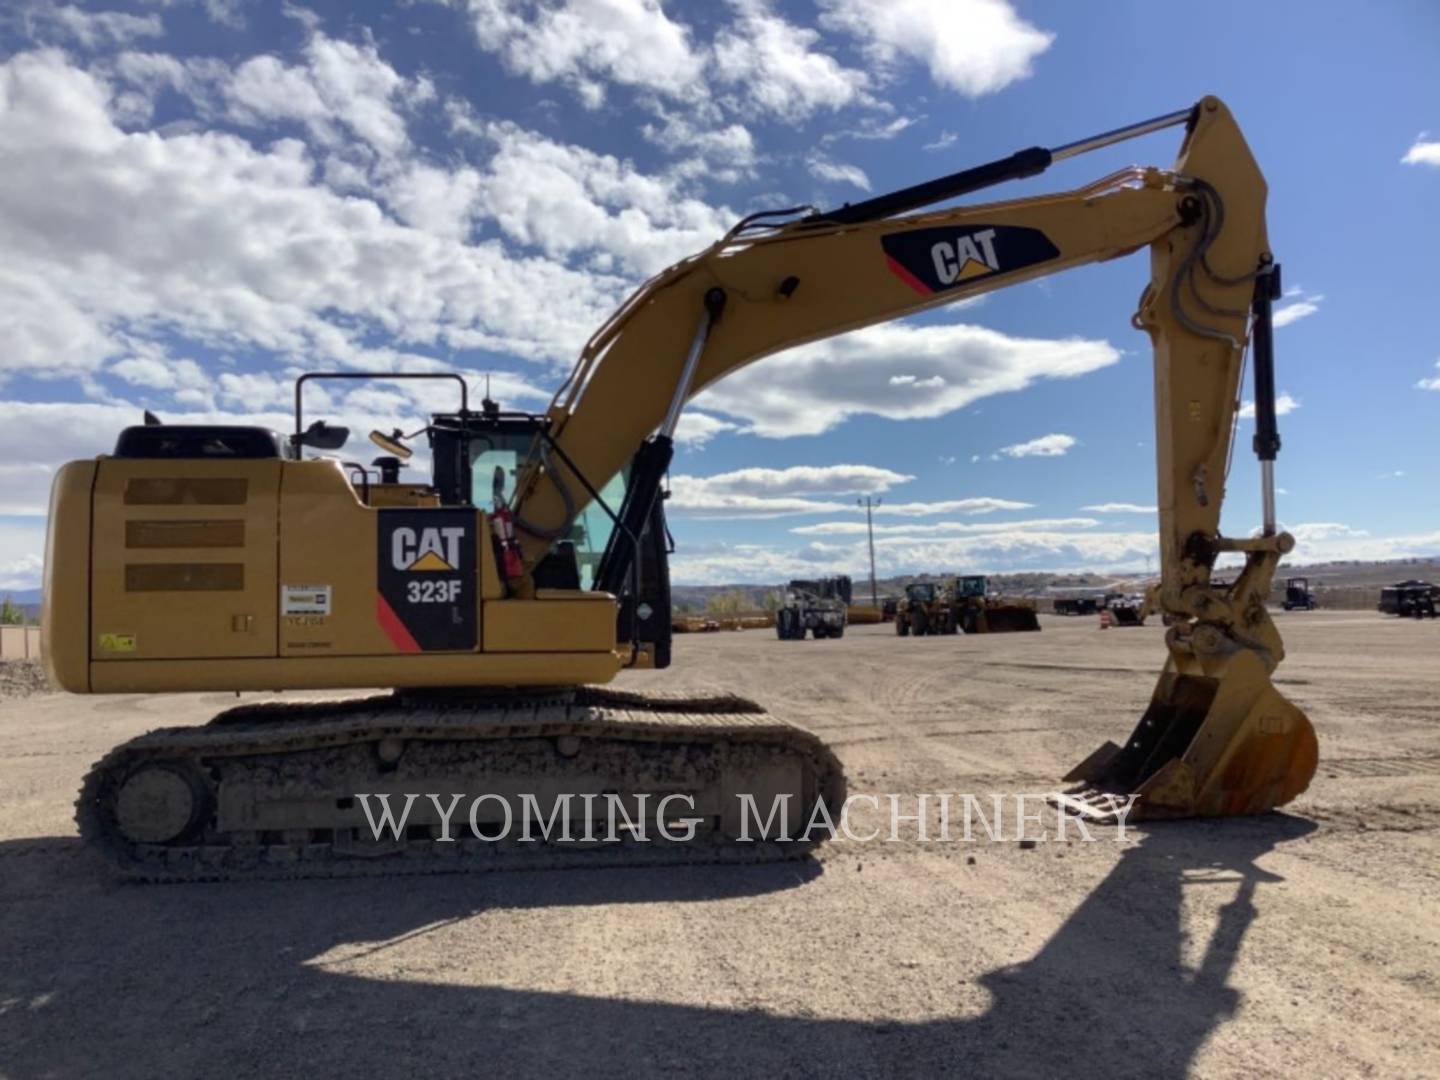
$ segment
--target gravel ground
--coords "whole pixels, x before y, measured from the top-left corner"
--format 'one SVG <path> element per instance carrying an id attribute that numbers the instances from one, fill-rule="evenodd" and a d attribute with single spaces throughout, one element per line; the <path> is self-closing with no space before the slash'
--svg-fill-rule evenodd
<path id="1" fill-rule="evenodd" d="M 1354 612 L 1278 615 L 1291 653 L 1276 681 L 1316 723 L 1323 761 L 1314 785 L 1288 811 L 1255 819 L 1154 825 L 1092 843 L 831 843 L 812 861 L 763 868 L 525 873 L 414 879 L 176 886 L 120 885 L 74 839 L 70 805 L 84 769 L 111 745 L 160 724 L 199 722 L 235 700 L 227 694 L 90 698 L 45 694 L 0 704 L 0 1076 L 314 1075 L 705 1076 L 718 1074 L 1201 1077 L 1440 1076 L 1440 627 Z M 673 670 L 625 677 L 625 686 L 739 691 L 827 737 L 847 765 L 852 792 L 1037 792 L 1106 737 L 1123 738 L 1146 701 L 1163 652 L 1160 627 L 1098 631 L 1094 620 L 1045 617 L 1043 634 L 896 641 L 889 627 L 855 627 L 841 641 L 782 643 L 763 631 L 680 638 Z"/>
<path id="2" fill-rule="evenodd" d="M 46 691 L 50 688 L 42 666 L 38 661 L 19 660 L 21 661 L 0 661 L 0 701 L 25 697 Z"/>

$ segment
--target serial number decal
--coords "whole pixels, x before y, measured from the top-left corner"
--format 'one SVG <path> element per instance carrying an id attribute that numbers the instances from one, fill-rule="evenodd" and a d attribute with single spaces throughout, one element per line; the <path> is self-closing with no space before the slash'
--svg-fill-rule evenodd
<path id="1" fill-rule="evenodd" d="M 331 585 L 291 584 L 281 584 L 281 615 L 310 615 L 325 616 L 331 614 L 332 589 Z"/>

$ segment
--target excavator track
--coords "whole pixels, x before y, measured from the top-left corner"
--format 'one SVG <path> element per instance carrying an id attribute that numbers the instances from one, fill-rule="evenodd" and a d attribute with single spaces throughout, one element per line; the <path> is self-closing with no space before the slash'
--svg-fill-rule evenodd
<path id="1" fill-rule="evenodd" d="M 489 691 L 397 692 L 373 697 L 240 706 L 203 725 L 155 730 L 110 751 L 86 776 L 76 806 L 81 837 L 128 877 L 155 882 L 415 874 L 556 868 L 764 862 L 804 857 L 829 835 L 817 828 L 813 841 L 801 835 L 818 799 L 836 817 L 845 798 L 845 777 L 836 756 L 813 734 L 780 721 L 744 698 L 641 694 L 588 687 L 548 694 L 497 695 Z M 357 796 L 388 794 L 397 817 L 409 793 L 417 796 L 404 823 L 379 839 Z M 562 793 L 575 810 L 568 840 L 540 835 Z M 789 840 L 762 828 L 774 800 L 788 794 Z M 655 807 L 668 794 L 685 794 L 692 801 L 665 815 L 672 837 L 663 834 Z M 447 829 L 429 796 L 463 795 Z M 527 792 L 538 810 L 527 840 L 520 825 Z M 759 810 L 742 825 L 742 793 L 749 793 Z M 698 819 L 692 839 L 676 838 L 682 818 Z M 620 803 L 619 819 L 600 812 L 609 798 Z M 509 830 L 500 809 L 501 801 L 512 810 Z"/>

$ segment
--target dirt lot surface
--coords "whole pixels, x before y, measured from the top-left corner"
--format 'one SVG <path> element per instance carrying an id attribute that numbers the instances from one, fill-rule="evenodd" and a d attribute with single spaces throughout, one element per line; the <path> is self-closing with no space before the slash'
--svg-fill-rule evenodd
<path id="1" fill-rule="evenodd" d="M 227 696 L 80 698 L 48 694 L 0 703 L 0 1069 L 4 1077 L 208 1075 L 571 1075 L 1415 1077 L 1440 1075 L 1440 625 L 1325 612 L 1279 616 L 1291 652 L 1277 683 L 1309 713 L 1321 736 L 1322 767 L 1310 791 L 1284 813 L 1246 820 L 1158 825 L 1090 843 L 831 843 L 814 861 L 759 868 L 585 871 L 227 885 L 140 886 L 117 883 L 74 839 L 70 805 L 84 769 L 108 747 L 156 725 L 199 721 L 235 700 Z M 1099 631 L 1094 620 L 1045 617 L 1043 634 L 897 640 L 888 627 L 853 628 L 842 641 L 778 643 L 769 632 L 693 635 L 678 641 L 675 668 L 627 677 L 621 685 L 739 691 L 829 738 L 846 764 L 853 792 L 1045 792 L 1065 768 L 1108 737 L 1124 738 L 1148 697 L 1163 652 L 1160 627 Z"/>
<path id="2" fill-rule="evenodd" d="M 48 683 L 41 664 L 37 661 L 20 660 L 22 661 L 0 661 L 0 700 L 26 697 L 47 690 Z"/>

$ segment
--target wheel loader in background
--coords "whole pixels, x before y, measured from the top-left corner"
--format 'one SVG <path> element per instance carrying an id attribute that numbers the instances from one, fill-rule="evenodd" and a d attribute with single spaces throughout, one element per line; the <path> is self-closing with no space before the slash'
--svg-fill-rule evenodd
<path id="1" fill-rule="evenodd" d="M 1037 631 L 1041 629 L 1035 603 L 1028 600 L 992 595 L 989 590 L 987 577 L 979 575 L 957 577 L 951 587 L 956 615 L 960 628 L 967 634 Z"/>
<path id="2" fill-rule="evenodd" d="M 791 580 L 787 586 L 782 604 L 776 611 L 776 633 L 779 640 L 803 640 L 808 630 L 816 640 L 843 637 L 847 622 L 847 609 L 852 597 L 852 584 L 849 576 L 842 576 L 813 580 Z"/>
<path id="3" fill-rule="evenodd" d="M 820 740 L 737 697 L 654 696 L 602 687 L 625 668 L 669 665 L 672 627 L 662 489 L 685 402 L 739 367 L 778 351 L 1147 248 L 1151 275 L 1131 320 L 1153 343 L 1161 580 L 1168 657 L 1147 709 L 1123 744 L 1108 743 L 1071 770 L 1066 805 L 1103 820 L 1120 794 L 1139 797 L 1130 818 L 1253 814 L 1284 805 L 1307 787 L 1318 762 L 1312 725 L 1270 680 L 1284 646 L 1264 607 L 1276 567 L 1294 541 L 1275 526 L 1273 461 L 1278 453 L 1271 316 L 1281 280 L 1265 234 L 1265 181 L 1227 107 L 1211 96 L 1185 109 L 1052 149 L 1038 147 L 908 188 L 823 211 L 802 208 L 752 213 L 713 245 L 648 280 L 596 331 L 544 414 L 471 411 L 463 378 L 458 411 L 435 415 L 411 436 L 375 438 L 388 457 L 405 458 L 410 438 L 429 442 L 429 481 L 372 483 L 339 460 L 305 455 L 341 449 L 346 432 L 302 419 L 303 376 L 296 384 L 295 434 L 284 440 L 264 428 L 156 425 L 126 429 L 112 455 L 62 465 L 53 481 L 45 566 L 43 654 L 53 684 L 76 694 L 395 687 L 380 696 L 240 705 L 203 726 L 160 729 L 116 747 L 87 774 L 76 808 L 81 837 L 125 872 L 147 880 L 796 858 L 822 840 L 800 832 L 818 801 L 837 819 L 847 793 L 838 759 Z M 361 795 L 482 791 L 501 800 L 580 797 L 582 825 L 622 809 L 626 824 L 596 843 L 493 835 L 498 808 L 488 802 L 474 839 L 451 836 L 440 808 L 421 798 L 389 836 L 367 827 Z M 1172 168 L 1126 168 L 1075 190 L 982 205 L 950 200 L 1046 170 L 1051 163 L 1173 126 L 1185 133 Z M 1264 530 L 1237 540 L 1218 530 L 1245 352 L 1251 351 Z M 737 791 L 764 808 L 791 799 L 793 833 L 743 843 Z M 1221 553 L 1243 553 L 1245 569 L 1227 590 L 1215 587 L 1210 571 Z M 650 832 L 677 811 L 697 824 L 681 838 Z"/>
<path id="4" fill-rule="evenodd" d="M 930 582 L 914 582 L 905 586 L 904 596 L 897 603 L 895 622 L 896 635 L 900 637 L 956 634 L 959 624 L 953 593 L 947 584 Z"/>

